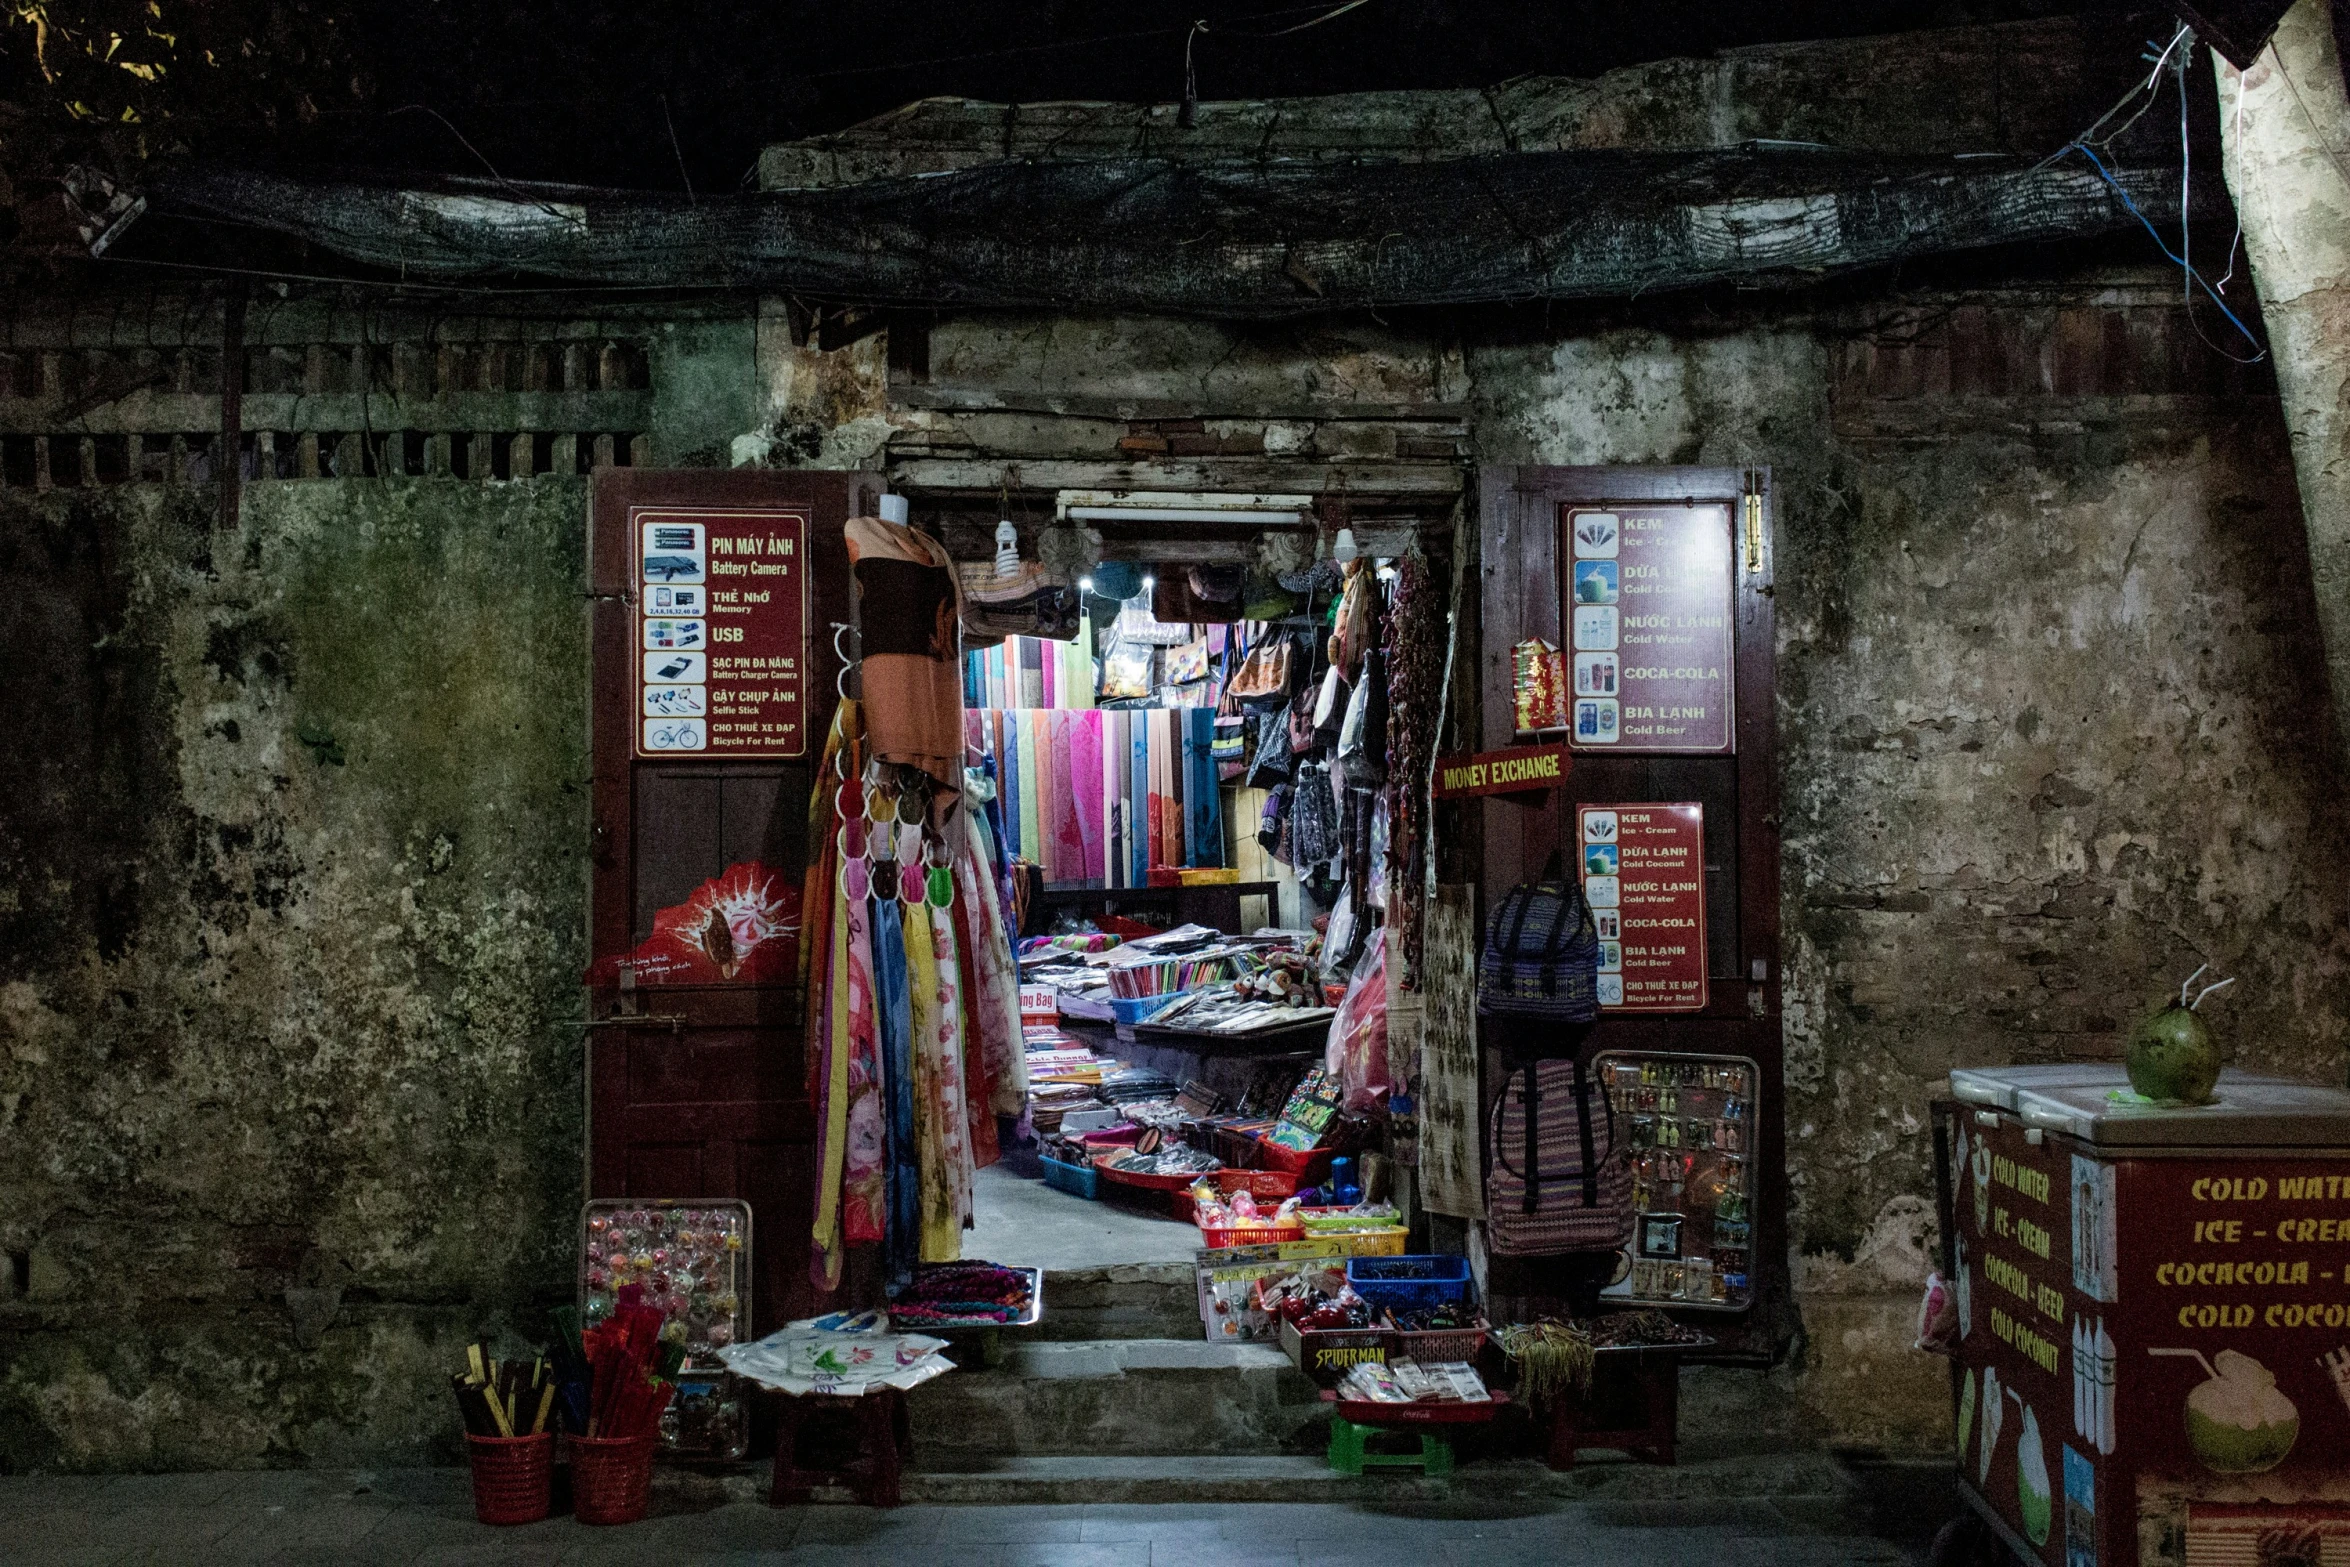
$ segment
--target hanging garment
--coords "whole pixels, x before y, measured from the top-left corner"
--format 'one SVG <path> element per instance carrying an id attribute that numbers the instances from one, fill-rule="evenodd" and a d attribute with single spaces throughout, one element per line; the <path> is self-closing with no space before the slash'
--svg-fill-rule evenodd
<path id="1" fill-rule="evenodd" d="M 920 1166 L 916 1130 L 916 1084 L 908 954 L 902 905 L 892 896 L 876 896 L 872 908 L 872 932 L 887 1138 L 884 1168 L 887 1204 L 884 1232 L 886 1282 L 894 1286 L 906 1282 L 918 1258 L 921 1220 Z"/>
<path id="2" fill-rule="evenodd" d="M 856 582 L 862 638 L 861 678 L 870 752 L 885 761 L 918 768 L 937 782 L 942 803 L 950 802 L 960 783 L 963 744 L 959 590 L 952 562 L 941 543 L 906 526 L 869 518 L 853 518 L 846 524 L 846 540 Z"/>
<path id="3" fill-rule="evenodd" d="M 914 1082 L 914 1129 L 919 1188 L 919 1259 L 926 1263 L 960 1260 L 960 1232 L 971 1210 L 973 1176 L 962 1064 L 961 1015 L 952 922 L 929 903 L 924 873 L 910 867 L 903 891 L 917 894 L 902 903 Z"/>
<path id="4" fill-rule="evenodd" d="M 847 1158 L 850 1087 L 850 1054 L 847 901 L 840 891 L 843 790 L 856 794 L 852 781 L 861 775 L 861 720 L 858 702 L 843 699 L 837 706 L 811 792 L 808 827 L 811 852 L 804 893 L 800 980 L 805 994 L 809 1101 L 817 1113 L 816 1205 L 812 1235 L 811 1280 L 827 1292 L 839 1285 L 845 1253 L 842 1197 Z"/>
<path id="5" fill-rule="evenodd" d="M 885 1233 L 887 1207 L 888 1111 L 881 1042 L 880 997 L 874 953 L 872 903 L 867 895 L 868 861 L 860 857 L 844 860 L 842 890 L 846 916 L 845 965 L 847 993 L 843 1007 L 849 1043 L 847 1129 L 842 1188 L 844 1240 L 853 1243 L 880 1241 Z"/>

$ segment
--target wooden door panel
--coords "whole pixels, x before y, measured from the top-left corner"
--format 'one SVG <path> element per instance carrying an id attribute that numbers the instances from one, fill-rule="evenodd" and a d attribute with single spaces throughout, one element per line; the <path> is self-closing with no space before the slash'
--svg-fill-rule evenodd
<path id="1" fill-rule="evenodd" d="M 1749 1055 L 1761 1066 L 1764 1108 L 1756 1150 L 1762 1202 L 1754 1233 L 1757 1307 L 1730 1325 L 1707 1319 L 1728 1351 L 1772 1354 L 1786 1331 L 1784 1100 L 1779 997 L 1779 857 L 1775 731 L 1775 639 L 1768 470 L 1762 472 L 1765 541 L 1760 570 L 1749 570 L 1741 548 L 1735 561 L 1735 752 L 1728 756 L 1576 752 L 1567 784 L 1539 811 L 1497 799 L 1483 802 L 1484 894 L 1489 904 L 1513 886 L 1538 877 L 1578 804 L 1690 800 L 1704 803 L 1710 1002 L 1700 1014 L 1606 1015 L 1593 1031 L 1587 1048 Z M 1746 470 L 1695 468 L 1529 468 L 1488 468 L 1479 486 L 1483 521 L 1481 749 L 1506 747 L 1515 740 L 1512 647 L 1529 636 L 1562 647 L 1561 518 L 1564 505 L 1727 502 L 1736 528 Z"/>
<path id="2" fill-rule="evenodd" d="M 682 1036 L 633 1030 L 627 1053 L 627 1087 L 631 1105 L 754 1103 L 800 1100 L 805 1089 L 799 1075 L 801 1039 L 770 1037 L 770 1030 L 695 1031 Z"/>
<path id="3" fill-rule="evenodd" d="M 607 469 L 598 473 L 591 503 L 592 676 L 595 852 L 591 896 L 591 947 L 599 982 L 591 985 L 589 1193 L 596 1197 L 739 1198 L 751 1204 L 754 1325 L 761 1332 L 816 1305 L 808 1277 L 815 1124 L 804 1081 L 803 996 L 793 983 L 720 983 L 638 987 L 624 962 L 653 933 L 656 917 L 739 863 L 760 862 L 796 890 L 805 867 L 808 793 L 837 698 L 831 624 L 851 619 L 843 522 L 872 508 L 879 484 L 868 474 Z M 629 534 L 630 506 L 801 511 L 806 525 L 805 760 L 636 759 L 638 622 Z"/>

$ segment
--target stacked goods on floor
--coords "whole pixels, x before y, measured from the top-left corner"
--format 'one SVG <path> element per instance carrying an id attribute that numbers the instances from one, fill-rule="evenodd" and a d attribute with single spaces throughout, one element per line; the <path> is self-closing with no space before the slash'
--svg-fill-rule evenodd
<path id="1" fill-rule="evenodd" d="M 599 1325 L 582 1329 L 578 1311 L 567 1307 L 555 1313 L 557 1341 L 551 1355 L 498 1361 L 479 1342 L 468 1347 L 466 1369 L 451 1379 L 472 1455 L 477 1515 L 486 1523 L 522 1523 L 545 1517 L 549 1511 L 554 1437 L 562 1432 L 573 1473 L 573 1510 L 583 1523 L 612 1524 L 641 1519 L 648 1499 L 652 1459 L 687 1350 L 669 1312 L 645 1303 L 644 1285 L 625 1284 Z"/>

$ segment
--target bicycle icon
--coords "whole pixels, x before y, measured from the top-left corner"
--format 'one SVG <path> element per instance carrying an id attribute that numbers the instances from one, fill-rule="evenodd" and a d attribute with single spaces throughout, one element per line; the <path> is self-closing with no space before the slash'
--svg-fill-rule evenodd
<path id="1" fill-rule="evenodd" d="M 680 719 L 647 723 L 645 731 L 645 742 L 647 750 L 662 751 L 702 750 L 705 742 L 703 722 L 697 719 Z"/>

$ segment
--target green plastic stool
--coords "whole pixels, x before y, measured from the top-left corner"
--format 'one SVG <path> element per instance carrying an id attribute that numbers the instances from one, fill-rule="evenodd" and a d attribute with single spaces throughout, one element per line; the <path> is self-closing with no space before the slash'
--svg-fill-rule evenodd
<path id="1" fill-rule="evenodd" d="M 1420 1445 L 1417 1452 L 1389 1454 L 1368 1452 L 1367 1439 L 1373 1431 L 1400 1429 L 1364 1425 L 1333 1413 L 1328 1453 L 1330 1467 L 1343 1475 L 1358 1476 L 1371 1467 L 1418 1467 L 1426 1477 L 1444 1477 L 1454 1472 L 1453 1446 L 1440 1427 L 1422 1427 L 1419 1431 Z"/>

